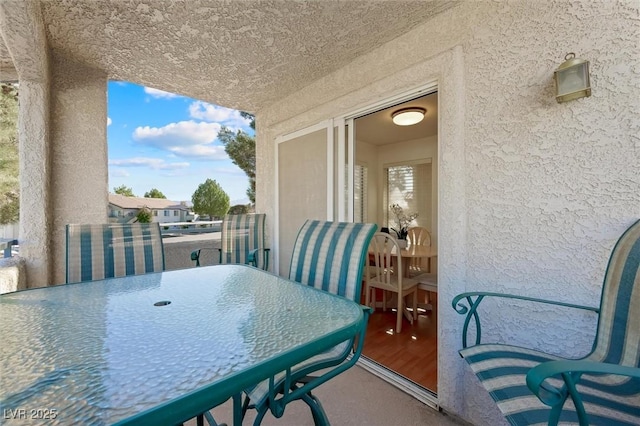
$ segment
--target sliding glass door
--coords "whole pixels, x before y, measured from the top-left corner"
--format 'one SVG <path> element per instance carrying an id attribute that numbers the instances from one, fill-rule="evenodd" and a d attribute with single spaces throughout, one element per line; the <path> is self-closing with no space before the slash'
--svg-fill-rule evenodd
<path id="1" fill-rule="evenodd" d="M 298 230 L 307 219 L 353 221 L 354 201 L 353 197 L 354 177 L 354 154 L 353 129 L 353 120 L 330 119 L 301 130 L 276 138 L 277 178 L 276 189 L 278 211 L 276 225 L 276 266 L 279 274 L 288 275 L 291 254 Z"/>

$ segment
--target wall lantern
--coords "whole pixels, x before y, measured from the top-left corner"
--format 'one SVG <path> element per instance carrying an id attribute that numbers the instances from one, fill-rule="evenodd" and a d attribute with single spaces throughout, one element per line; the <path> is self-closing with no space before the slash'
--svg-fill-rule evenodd
<path id="1" fill-rule="evenodd" d="M 556 91 L 556 99 L 558 103 L 566 102 L 572 100 L 584 97 L 589 97 L 591 94 L 589 71 L 589 62 L 583 59 L 575 58 L 575 53 L 568 53 L 565 57 L 565 61 L 554 71 L 554 76 Z"/>
<path id="2" fill-rule="evenodd" d="M 392 113 L 392 119 L 395 125 L 406 126 L 416 124 L 423 120 L 424 116 L 427 110 L 423 108 L 412 107 L 414 108 L 407 108 L 398 110 Z"/>

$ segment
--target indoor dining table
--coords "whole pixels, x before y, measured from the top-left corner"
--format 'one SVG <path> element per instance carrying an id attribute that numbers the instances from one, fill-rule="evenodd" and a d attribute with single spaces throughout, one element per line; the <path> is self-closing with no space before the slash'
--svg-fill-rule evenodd
<path id="1" fill-rule="evenodd" d="M 48 419 L 48 424 L 179 424 L 220 404 L 250 386 L 352 337 L 366 325 L 363 307 L 352 301 L 243 265 L 217 265 L 19 291 L 0 296 L 0 405 L 3 410 L 3 424 L 25 424 Z"/>
<path id="2" fill-rule="evenodd" d="M 413 244 L 401 249 L 400 254 L 403 260 L 403 264 L 404 276 L 408 277 L 409 276 L 408 272 L 411 259 L 428 259 L 428 271 L 431 272 L 432 270 L 431 259 L 437 257 L 437 248 L 430 246 L 417 245 Z M 391 252 L 395 254 L 395 250 Z"/>
<path id="3" fill-rule="evenodd" d="M 432 265 L 432 258 L 437 258 L 437 249 L 432 246 L 417 245 L 410 245 L 400 250 L 400 254 L 403 260 L 403 276 L 409 277 L 409 267 L 412 259 L 427 259 L 427 270 L 430 274 L 433 270 Z M 432 305 L 429 303 L 419 303 L 418 306 L 426 310 L 432 310 Z M 405 309 L 404 313 L 406 318 L 410 319 L 410 314 Z"/>

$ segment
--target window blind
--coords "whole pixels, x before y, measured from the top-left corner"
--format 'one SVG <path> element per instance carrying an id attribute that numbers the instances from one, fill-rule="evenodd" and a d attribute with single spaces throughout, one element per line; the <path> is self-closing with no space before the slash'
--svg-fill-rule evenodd
<path id="1" fill-rule="evenodd" d="M 356 164 L 354 168 L 354 222 L 360 222 L 362 223 L 367 222 L 367 211 L 368 207 L 367 196 L 367 167 L 365 166 Z"/>
<path id="2" fill-rule="evenodd" d="M 431 162 L 414 164 L 404 164 L 385 167 L 385 190 L 383 196 L 384 205 L 383 209 L 384 221 L 387 227 L 398 229 L 398 224 L 395 216 L 390 209 L 391 205 L 398 204 L 407 216 L 413 213 L 418 213 L 418 217 L 408 226 L 419 226 L 431 229 L 431 203 L 432 195 Z"/>

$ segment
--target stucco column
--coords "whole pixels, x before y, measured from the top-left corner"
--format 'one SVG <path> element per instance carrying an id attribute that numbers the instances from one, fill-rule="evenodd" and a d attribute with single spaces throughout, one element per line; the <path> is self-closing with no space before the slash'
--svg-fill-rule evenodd
<path id="1" fill-rule="evenodd" d="M 107 119 L 107 75 L 102 71 L 89 68 L 61 57 L 54 57 L 52 61 L 51 112 L 51 208 L 49 212 L 52 218 L 51 239 L 53 274 L 52 284 L 65 283 L 65 225 L 71 223 L 107 223 L 108 195 L 108 156 L 106 135 Z"/>
<path id="2" fill-rule="evenodd" d="M 18 125 L 20 176 L 20 257 L 24 259 L 26 266 L 26 280 L 22 276 L 19 281 L 26 281 L 27 287 L 38 287 L 50 284 L 51 268 L 50 259 L 53 255 L 50 249 L 50 195 L 49 191 L 50 175 L 50 60 L 43 20 L 39 3 L 31 1 L 23 2 L 0 2 L 0 34 L 11 54 L 15 68 L 15 73 L 3 70 L 3 77 L 19 79 L 19 114 Z"/>
<path id="3" fill-rule="evenodd" d="M 50 230 L 50 152 L 49 131 L 50 121 L 49 106 L 50 98 L 48 81 L 44 83 L 20 80 L 20 102 L 19 108 L 20 214 L 20 256 L 25 259 L 27 267 L 27 284 L 28 288 L 45 286 L 50 283 L 51 273 L 50 257 L 52 257 L 49 234 Z"/>

